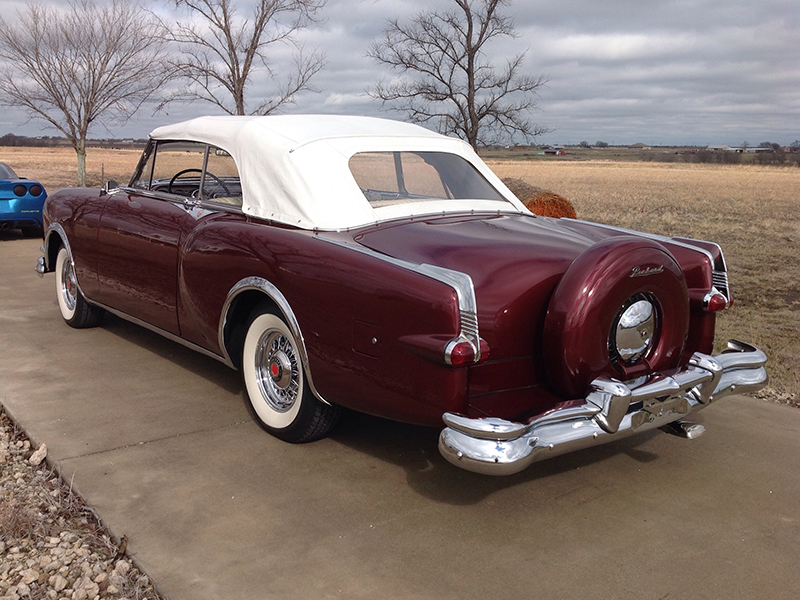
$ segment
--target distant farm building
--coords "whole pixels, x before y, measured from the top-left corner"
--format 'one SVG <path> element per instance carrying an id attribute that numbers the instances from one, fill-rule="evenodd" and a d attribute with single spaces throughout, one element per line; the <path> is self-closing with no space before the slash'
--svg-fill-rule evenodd
<path id="1" fill-rule="evenodd" d="M 566 153 L 562 146 L 548 146 L 544 151 L 544 155 L 565 155 Z"/>

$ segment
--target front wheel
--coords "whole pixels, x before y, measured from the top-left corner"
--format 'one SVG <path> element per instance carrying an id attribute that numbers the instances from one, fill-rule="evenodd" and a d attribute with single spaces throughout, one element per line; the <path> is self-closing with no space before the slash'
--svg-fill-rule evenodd
<path id="1" fill-rule="evenodd" d="M 322 402 L 316 398 L 309 388 L 295 337 L 283 319 L 269 310 L 256 310 L 250 320 L 244 342 L 242 357 L 242 374 L 248 398 L 248 408 L 259 425 L 273 435 L 288 442 L 297 443 L 312 441 L 323 437 L 332 429 L 339 417 L 340 409 Z"/>
<path id="2" fill-rule="evenodd" d="M 97 326 L 101 321 L 104 313 L 103 309 L 94 306 L 88 303 L 79 289 L 72 261 L 66 248 L 61 246 L 57 255 L 55 272 L 56 276 L 56 294 L 61 315 L 67 324 L 75 328 L 87 328 Z"/>

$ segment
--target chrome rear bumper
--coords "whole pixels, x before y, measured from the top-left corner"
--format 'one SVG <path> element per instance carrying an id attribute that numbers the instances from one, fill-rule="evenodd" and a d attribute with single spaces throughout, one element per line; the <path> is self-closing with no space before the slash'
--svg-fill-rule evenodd
<path id="1" fill-rule="evenodd" d="M 507 475 L 521 471 L 534 462 L 591 446 L 613 441 L 638 432 L 665 426 L 703 408 L 716 400 L 735 393 L 753 392 L 762 389 L 769 380 L 764 366 L 767 357 L 760 349 L 736 340 L 730 340 L 726 351 L 714 357 L 696 352 L 687 366 L 670 374 L 654 374 L 642 380 L 622 382 L 606 377 L 595 378 L 583 403 L 572 403 L 564 408 L 557 408 L 526 423 L 518 423 L 496 418 L 471 418 L 446 412 L 443 418 L 446 425 L 439 438 L 439 449 L 443 456 L 456 466 L 482 474 Z M 681 430 L 691 438 L 698 434 L 688 435 L 688 427 Z"/>

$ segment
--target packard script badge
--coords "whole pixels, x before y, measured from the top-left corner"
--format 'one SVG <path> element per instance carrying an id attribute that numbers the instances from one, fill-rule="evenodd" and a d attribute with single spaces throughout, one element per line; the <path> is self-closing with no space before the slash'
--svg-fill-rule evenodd
<path id="1" fill-rule="evenodd" d="M 643 268 L 638 266 L 633 267 L 630 276 L 631 278 L 636 277 L 640 277 L 662 273 L 664 269 L 662 264 L 661 266 L 655 267 L 647 267 Z"/>

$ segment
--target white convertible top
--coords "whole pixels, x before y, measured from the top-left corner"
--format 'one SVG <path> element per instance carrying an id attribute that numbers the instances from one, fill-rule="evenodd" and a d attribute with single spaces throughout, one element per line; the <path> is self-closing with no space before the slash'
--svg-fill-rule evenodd
<path id="1" fill-rule="evenodd" d="M 524 213 L 529 212 L 465 142 L 438 134 L 416 125 L 381 118 L 325 115 L 282 115 L 278 116 L 206 116 L 155 129 L 149 137 L 156 140 L 188 140 L 212 144 L 231 154 L 238 167 L 242 185 L 243 211 L 248 214 L 308 229 L 338 230 L 360 226 L 391 218 L 467 210 Z M 348 166 L 349 159 L 357 152 L 410 151 L 443 152 L 455 154 L 470 162 L 508 201 L 472 200 L 454 200 L 419 202 L 373 208 L 359 188 Z"/>

